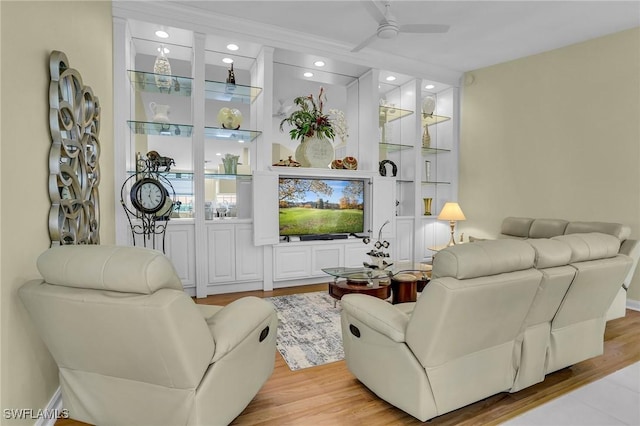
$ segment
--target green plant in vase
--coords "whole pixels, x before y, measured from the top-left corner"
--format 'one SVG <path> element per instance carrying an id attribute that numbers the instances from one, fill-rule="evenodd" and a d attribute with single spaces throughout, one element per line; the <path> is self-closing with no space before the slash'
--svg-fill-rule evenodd
<path id="1" fill-rule="evenodd" d="M 332 142 L 335 136 L 335 132 L 329 115 L 323 112 L 323 107 L 326 100 L 325 89 L 321 88 L 316 100 L 312 94 L 295 98 L 293 103 L 299 108 L 280 122 L 280 130 L 284 131 L 284 123 L 291 126 L 289 133 L 292 140 L 299 140 L 300 144 L 296 150 L 296 160 L 306 167 L 328 167 L 334 157 Z"/>

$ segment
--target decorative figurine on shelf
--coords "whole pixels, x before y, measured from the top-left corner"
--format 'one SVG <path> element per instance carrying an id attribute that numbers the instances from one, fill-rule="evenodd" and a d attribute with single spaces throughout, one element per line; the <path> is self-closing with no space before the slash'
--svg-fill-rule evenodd
<path id="1" fill-rule="evenodd" d="M 226 82 L 227 84 L 234 85 L 236 84 L 235 76 L 233 66 L 233 62 L 232 62 L 228 71 L 228 76 Z"/>
<path id="2" fill-rule="evenodd" d="M 273 164 L 273 166 L 277 166 L 294 167 L 299 167 L 301 166 L 299 162 L 295 161 L 292 157 L 293 156 L 288 156 L 288 160 L 281 160 L 278 162 Z"/>
<path id="3" fill-rule="evenodd" d="M 346 156 L 348 157 L 344 157 L 342 161 L 344 170 L 345 169 L 352 170 L 357 170 L 358 164 L 357 160 L 355 157 L 351 156 Z"/>
<path id="4" fill-rule="evenodd" d="M 157 151 L 149 151 L 146 155 L 149 163 L 149 167 L 151 171 L 156 172 L 162 167 L 164 167 L 164 172 L 170 172 L 171 165 L 175 165 L 175 161 L 173 158 L 161 156 L 159 154 Z"/>

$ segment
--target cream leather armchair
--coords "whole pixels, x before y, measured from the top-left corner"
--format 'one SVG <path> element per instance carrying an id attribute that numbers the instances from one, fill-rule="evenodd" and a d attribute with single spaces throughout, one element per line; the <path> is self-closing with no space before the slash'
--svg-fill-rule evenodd
<path id="1" fill-rule="evenodd" d="M 273 305 L 259 298 L 245 297 L 224 307 L 198 305 L 185 293 L 172 265 L 166 257 L 155 251 L 136 247 L 92 246 L 60 246 L 48 250 L 39 257 L 37 264 L 43 279 L 27 283 L 18 291 L 36 327 L 58 365 L 64 407 L 68 409 L 72 418 L 93 424 L 160 425 L 221 425 L 230 423 L 248 404 L 272 373 L 274 367 L 277 318 Z"/>

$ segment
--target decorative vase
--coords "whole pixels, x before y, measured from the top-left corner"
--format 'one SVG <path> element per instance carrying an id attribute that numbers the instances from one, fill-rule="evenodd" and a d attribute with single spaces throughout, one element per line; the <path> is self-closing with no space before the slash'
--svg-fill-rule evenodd
<path id="1" fill-rule="evenodd" d="M 242 123 L 243 118 L 241 113 L 238 109 L 232 108 L 222 107 L 217 115 L 217 119 L 221 127 L 225 129 L 231 129 L 236 130 L 240 128 Z"/>
<path id="2" fill-rule="evenodd" d="M 171 87 L 171 67 L 168 59 L 165 54 L 164 47 L 165 46 L 161 45 L 159 51 L 159 53 L 155 60 L 154 67 L 155 79 L 156 85 L 160 90 L 165 89 L 169 90 Z"/>
<path id="3" fill-rule="evenodd" d="M 164 123 L 169 123 L 170 121 L 168 116 L 170 111 L 169 105 L 157 104 L 154 102 L 149 102 L 149 106 L 154 115 L 152 119 L 153 122 Z"/>
<path id="4" fill-rule="evenodd" d="M 303 141 L 299 143 L 295 151 L 294 155 L 296 160 L 300 165 L 302 167 L 311 167 L 304 154 L 304 146 L 305 141 L 303 139 Z"/>
<path id="5" fill-rule="evenodd" d="M 428 216 L 432 215 L 431 211 L 432 205 L 432 198 L 423 198 L 424 204 L 424 215 Z"/>
<path id="6" fill-rule="evenodd" d="M 239 157 L 238 155 L 226 154 L 222 159 L 224 167 L 225 173 L 226 174 L 233 175 L 237 174 L 237 168 Z"/>
<path id="7" fill-rule="evenodd" d="M 426 162 L 425 160 L 425 181 L 427 182 L 431 182 L 431 162 L 427 160 Z"/>
<path id="8" fill-rule="evenodd" d="M 333 146 L 329 140 L 325 138 L 318 138 L 314 136 L 312 137 L 305 137 L 296 150 L 295 156 L 297 161 L 300 162 L 303 167 L 324 168 L 328 168 L 334 159 L 334 151 Z"/>

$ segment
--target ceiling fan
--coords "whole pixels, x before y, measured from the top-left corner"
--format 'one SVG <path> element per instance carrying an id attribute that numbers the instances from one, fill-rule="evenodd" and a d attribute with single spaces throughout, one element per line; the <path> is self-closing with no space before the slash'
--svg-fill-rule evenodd
<path id="1" fill-rule="evenodd" d="M 294 105 L 285 105 L 285 101 L 283 99 L 279 99 L 278 101 L 280 105 L 279 106 L 279 107 L 275 113 L 273 113 L 273 117 L 285 117 L 289 111 L 290 111 L 293 106 Z"/>
<path id="2" fill-rule="evenodd" d="M 429 24 L 409 24 L 399 25 L 395 17 L 391 12 L 391 2 L 387 0 L 384 4 L 384 13 L 379 7 L 377 3 L 373 0 L 362 0 L 363 5 L 371 15 L 379 24 L 376 32 L 351 50 L 356 53 L 377 39 L 375 38 L 388 39 L 396 38 L 399 33 L 446 33 L 449 29 L 449 25 Z"/>

